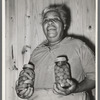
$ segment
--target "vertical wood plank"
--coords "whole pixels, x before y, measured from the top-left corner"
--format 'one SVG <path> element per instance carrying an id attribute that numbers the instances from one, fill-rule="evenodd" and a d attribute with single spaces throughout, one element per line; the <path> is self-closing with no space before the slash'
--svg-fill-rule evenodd
<path id="1" fill-rule="evenodd" d="M 15 80 L 17 76 L 17 71 L 14 70 L 14 65 L 16 65 L 16 53 L 17 55 L 16 49 L 17 51 L 16 47 L 17 49 L 16 44 L 16 40 L 15 36 L 17 35 L 16 32 L 16 17 L 15 4 L 15 0 L 8 0 L 10 1 L 6 1 L 6 4 L 8 8 L 6 9 L 8 9 L 7 12 L 8 10 L 7 15 L 7 25 L 6 29 L 7 27 L 6 34 L 6 44 L 7 42 L 6 47 L 6 56 L 7 62 L 5 68 L 6 66 L 6 73 L 7 71 L 6 78 L 6 90 L 7 88 L 6 95 L 6 99 L 13 100 L 13 99 L 16 100 L 15 93 Z M 12 45 L 13 47 L 13 59 L 12 56 Z M 9 28 L 9 29 L 7 28 L 8 26 Z"/>
<path id="2" fill-rule="evenodd" d="M 88 38 L 94 43 L 95 43 L 95 34 L 96 36 L 95 31 L 95 17 L 96 19 L 95 11 L 96 13 L 95 8 L 95 4 L 94 0 L 91 0 L 91 4 L 89 1 L 85 0 L 83 1 L 83 5 L 85 5 L 85 7 L 83 6 L 84 7 L 83 10 L 84 16 L 83 17 L 84 25 L 83 23 L 84 27 L 84 35 Z M 85 20 L 84 21 L 84 19 L 85 19 Z"/>
<path id="3" fill-rule="evenodd" d="M 27 48 L 27 52 L 25 52 L 24 57 L 24 64 L 27 64 L 29 62 L 30 56 L 30 52 L 31 46 L 30 41 L 31 33 L 30 29 L 31 21 L 30 19 L 31 15 L 31 1 L 29 0 L 25 0 L 25 6 L 26 4 L 25 11 L 25 38 L 24 36 L 25 40 L 24 39 L 25 43 L 25 44 Z"/>

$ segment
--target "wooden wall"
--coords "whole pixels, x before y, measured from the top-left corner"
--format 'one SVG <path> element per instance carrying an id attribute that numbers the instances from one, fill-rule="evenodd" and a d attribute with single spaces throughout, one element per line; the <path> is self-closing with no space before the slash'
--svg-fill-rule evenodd
<path id="1" fill-rule="evenodd" d="M 71 18 L 72 16 L 71 25 L 69 30 L 69 34 L 72 34 L 86 37 L 88 39 L 94 44 L 95 44 L 95 35 L 96 37 L 95 29 L 96 31 L 95 24 L 95 20 L 96 16 L 95 12 L 96 8 L 96 0 L 5 0 L 6 16 L 6 24 L 5 22 L 6 28 L 5 38 L 6 42 L 6 54 L 5 58 L 6 67 L 5 65 L 6 73 L 6 100 L 21 100 L 16 96 L 15 89 L 15 83 L 18 77 L 19 71 L 23 69 L 22 68 L 23 64 L 27 63 L 30 57 L 30 54 L 35 47 L 45 39 L 45 37 L 42 30 L 41 23 L 41 13 L 44 8 L 50 4 L 54 4 L 55 3 L 59 4 L 64 3 L 68 5 L 70 7 L 71 11 Z M 27 48 L 27 52 L 24 54 L 22 54 L 23 46 L 25 51 Z"/>

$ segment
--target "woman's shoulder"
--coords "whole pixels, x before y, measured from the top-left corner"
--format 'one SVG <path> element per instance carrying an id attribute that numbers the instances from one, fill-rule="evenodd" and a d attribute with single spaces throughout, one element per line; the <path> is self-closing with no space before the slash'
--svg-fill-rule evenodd
<path id="1" fill-rule="evenodd" d="M 65 43 L 70 45 L 77 46 L 81 46 L 85 44 L 85 42 L 80 39 L 72 37 L 66 37 L 65 39 Z"/>
<path id="2" fill-rule="evenodd" d="M 35 49 L 34 48 L 33 53 L 36 53 L 41 51 L 45 49 L 45 44 L 47 41 L 45 39 L 44 41 L 37 45 Z"/>

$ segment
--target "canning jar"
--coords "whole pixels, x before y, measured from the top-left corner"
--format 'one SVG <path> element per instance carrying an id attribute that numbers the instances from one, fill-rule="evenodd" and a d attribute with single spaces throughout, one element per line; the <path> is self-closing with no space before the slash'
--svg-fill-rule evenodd
<path id="1" fill-rule="evenodd" d="M 19 77 L 16 83 L 16 89 L 15 87 L 16 91 L 16 92 L 18 96 L 19 97 L 23 99 L 27 99 L 31 97 L 34 91 L 34 83 L 35 77 L 34 66 L 30 64 L 25 64 L 22 71 L 20 72 Z M 31 93 L 30 91 L 29 95 L 25 96 L 24 94 L 30 90 L 31 88 Z"/>
<path id="2" fill-rule="evenodd" d="M 67 83 L 67 79 L 70 79 L 71 77 L 70 64 L 69 66 L 68 60 L 66 56 L 59 56 L 56 58 L 54 70 L 55 74 L 55 82 L 60 84 L 62 88 L 68 88 L 70 86 L 68 82 Z"/>

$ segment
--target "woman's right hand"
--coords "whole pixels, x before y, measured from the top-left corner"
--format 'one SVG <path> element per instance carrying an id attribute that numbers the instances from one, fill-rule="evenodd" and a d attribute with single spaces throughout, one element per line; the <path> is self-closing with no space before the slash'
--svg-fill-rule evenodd
<path id="1" fill-rule="evenodd" d="M 16 90 L 18 96 L 23 99 L 27 99 L 31 97 L 34 91 L 33 89 L 35 88 L 31 87 L 25 88 L 21 87 L 17 87 Z"/>
<path id="2" fill-rule="evenodd" d="M 32 87 L 28 87 L 26 91 L 25 89 L 25 93 L 24 90 L 21 92 L 24 97 L 28 99 L 29 98 L 32 96 L 33 92 L 34 91 Z"/>
<path id="3" fill-rule="evenodd" d="M 27 81 L 23 81 L 17 82 L 16 87 L 16 92 L 19 97 L 25 99 L 27 99 L 31 97 L 34 91 L 34 89 L 33 84 L 34 84 L 32 80 L 25 80 Z"/>

